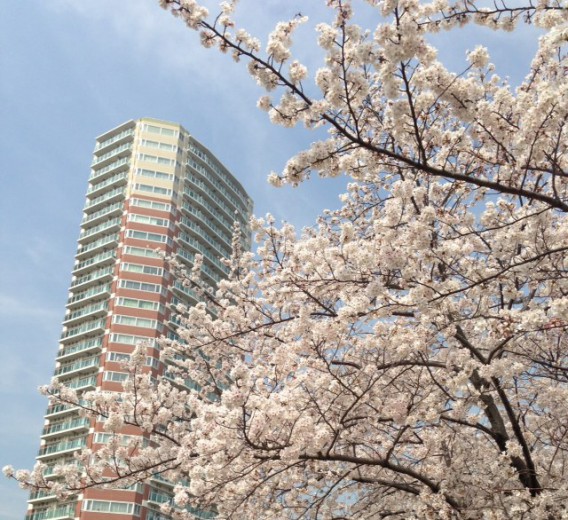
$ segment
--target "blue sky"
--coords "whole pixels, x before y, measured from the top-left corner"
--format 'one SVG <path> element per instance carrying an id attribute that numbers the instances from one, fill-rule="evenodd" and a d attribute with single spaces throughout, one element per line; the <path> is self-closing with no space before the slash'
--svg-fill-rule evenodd
<path id="1" fill-rule="evenodd" d="M 257 216 L 269 212 L 300 227 L 310 224 L 323 209 L 335 207 L 346 180 L 311 181 L 298 188 L 273 189 L 265 181 L 271 170 L 279 171 L 293 153 L 307 147 L 317 136 L 299 128 L 292 131 L 270 125 L 265 114 L 254 108 L 260 91 L 247 76 L 245 67 L 216 52 L 199 47 L 197 36 L 157 5 L 157 0 L 22 0 L 5 4 L 0 19 L 0 178 L 2 185 L 0 192 L 0 360 L 0 466 L 11 464 L 19 468 L 31 468 L 37 450 L 46 402 L 36 390 L 51 379 L 76 246 L 95 136 L 127 120 L 146 116 L 180 122 L 237 176 L 254 199 Z M 301 12 L 313 16 L 312 22 L 300 30 L 297 40 L 314 42 L 313 28 L 324 3 L 313 0 L 241 0 L 244 26 L 263 38 L 275 21 Z M 503 35 L 485 32 L 481 33 L 498 63 L 516 84 L 521 78 L 534 44 L 534 34 Z M 13 520 L 24 518 L 27 494 L 12 482 L 0 477 L 0 519 Z M 456 34 L 438 35 L 441 58 L 461 68 L 465 48 L 473 48 L 476 30 L 467 30 L 456 40 Z M 318 49 L 301 44 L 300 57 L 310 65 L 318 60 Z"/>

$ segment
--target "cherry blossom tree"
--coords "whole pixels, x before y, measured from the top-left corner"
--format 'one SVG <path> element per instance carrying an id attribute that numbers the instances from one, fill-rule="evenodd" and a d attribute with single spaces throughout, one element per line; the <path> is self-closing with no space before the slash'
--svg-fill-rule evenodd
<path id="1" fill-rule="evenodd" d="M 275 124 L 328 130 L 325 137 L 290 159 L 281 175 L 271 175 L 271 183 L 297 185 L 314 173 L 326 178 L 345 174 L 353 179 L 338 211 L 326 211 L 314 226 L 299 232 L 289 225 L 276 225 L 270 216 L 252 222 L 258 248 L 254 254 L 240 250 L 235 239 L 230 278 L 213 291 L 199 280 L 199 261 L 185 280 L 200 289 L 203 303 L 180 311 L 179 340 L 162 340 L 163 355 L 178 383 L 151 380 L 144 367 L 144 346 L 139 347 L 128 366 L 131 376 L 122 395 L 96 392 L 80 396 L 55 384 L 46 390 L 62 401 L 80 401 L 87 415 L 106 418 L 105 429 L 118 437 L 99 451 L 79 454 L 80 467 L 61 468 L 67 483 L 55 490 L 61 494 L 101 483 L 130 483 L 158 473 L 177 483 L 175 505 L 163 507 L 174 518 L 191 518 L 191 510 L 216 510 L 219 518 L 568 519 L 568 221 L 568 88 L 567 73 L 568 11 L 559 0 L 487 3 L 472 1 L 368 0 L 380 22 L 368 32 L 354 23 L 350 0 L 327 0 L 335 20 L 316 26 L 326 61 L 313 75 L 292 54 L 293 31 L 306 20 L 300 15 L 276 25 L 265 46 L 234 22 L 235 2 L 224 2 L 216 18 L 195 0 L 160 0 L 161 5 L 199 33 L 204 46 L 217 48 L 246 63 L 251 76 L 268 92 L 257 103 Z M 479 46 L 469 53 L 467 70 L 451 73 L 438 59 L 428 37 L 437 31 L 456 31 L 468 23 L 510 32 L 530 23 L 541 29 L 538 48 L 523 83 L 515 90 L 495 73 L 486 49 Z M 147 446 L 119 441 L 124 424 L 137 425 L 151 441 Z M 54 485 L 43 480 L 41 464 L 30 474 L 20 472 L 18 480 L 37 487 Z"/>

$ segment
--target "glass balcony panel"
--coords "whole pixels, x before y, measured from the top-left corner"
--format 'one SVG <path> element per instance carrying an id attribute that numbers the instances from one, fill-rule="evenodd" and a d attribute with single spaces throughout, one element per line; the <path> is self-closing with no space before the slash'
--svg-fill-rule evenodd
<path id="1" fill-rule="evenodd" d="M 207 258 L 213 265 L 219 269 L 221 273 L 228 274 L 229 268 L 220 261 L 218 257 L 214 255 L 200 243 L 195 239 L 186 233 L 180 233 L 179 237 L 179 241 L 186 244 L 200 252 L 203 256 Z"/>
<path id="2" fill-rule="evenodd" d="M 82 244 L 94 239 L 98 235 L 103 234 L 107 234 L 111 231 L 118 231 L 120 227 L 122 219 L 119 217 L 112 219 L 110 219 L 101 223 L 96 226 L 86 229 L 82 230 L 80 235 L 78 241 Z"/>
<path id="3" fill-rule="evenodd" d="M 77 290 L 86 288 L 91 285 L 100 284 L 101 282 L 111 280 L 114 274 L 114 265 L 108 267 L 102 268 L 80 277 L 72 281 L 70 286 L 72 290 Z"/>
<path id="4" fill-rule="evenodd" d="M 71 504 L 58 506 L 53 508 L 44 509 L 37 511 L 32 511 L 26 515 L 26 520 L 71 520 L 75 518 L 76 503 Z"/>
<path id="5" fill-rule="evenodd" d="M 105 191 L 108 191 L 110 187 L 115 186 L 119 184 L 123 184 L 127 181 L 128 177 L 128 172 L 121 172 L 114 175 L 95 184 L 90 185 L 87 191 L 87 198 L 92 199 L 101 194 Z"/>
<path id="6" fill-rule="evenodd" d="M 108 310 L 108 302 L 106 301 L 96 303 L 79 308 L 76 310 L 66 315 L 63 323 L 65 326 L 69 326 L 85 319 L 89 317 L 103 316 L 107 314 Z"/>
<path id="7" fill-rule="evenodd" d="M 90 352 L 96 351 L 100 351 L 102 344 L 102 337 L 100 337 L 82 341 L 65 346 L 64 348 L 60 350 L 56 360 L 60 361 L 77 356 L 80 356 Z"/>
<path id="8" fill-rule="evenodd" d="M 88 271 L 102 264 L 113 263 L 116 258 L 116 251 L 110 250 L 99 254 L 95 256 L 83 261 L 76 264 L 73 270 L 73 274 L 76 276 L 83 273 Z"/>
<path id="9" fill-rule="evenodd" d="M 99 182 L 116 172 L 116 170 L 121 169 L 128 169 L 130 165 L 130 157 L 127 157 L 116 160 L 104 167 L 92 170 L 89 179 L 90 182 Z"/>
<path id="10" fill-rule="evenodd" d="M 44 427 L 42 435 L 43 438 L 47 438 L 55 436 L 69 433 L 70 431 L 82 429 L 84 430 L 89 429 L 90 425 L 90 420 L 86 418 L 77 418 L 71 420 L 48 425 Z"/>
<path id="11" fill-rule="evenodd" d="M 224 171 L 204 152 L 192 144 L 190 144 L 188 150 L 193 155 L 208 165 L 217 175 L 219 179 L 215 179 L 216 185 L 221 183 L 233 192 L 245 207 L 250 211 L 252 210 L 253 203 L 251 198 L 241 191 L 237 187 L 233 182 L 230 175 Z M 192 160 L 190 159 L 188 163 Z"/>
<path id="12" fill-rule="evenodd" d="M 98 368 L 100 363 L 99 356 L 95 356 L 84 359 L 82 359 L 73 362 L 64 364 L 57 368 L 54 373 L 55 376 L 59 376 L 72 373 Z"/>
<path id="13" fill-rule="evenodd" d="M 87 213 L 91 213 L 93 209 L 101 210 L 104 204 L 115 202 L 121 198 L 124 198 L 125 191 L 123 186 L 112 190 L 106 193 L 88 201 L 85 205 L 84 210 Z"/>
<path id="14" fill-rule="evenodd" d="M 62 333 L 61 337 L 61 341 L 66 340 L 73 338 L 96 331 L 100 331 L 105 329 L 106 323 L 106 319 L 101 319 L 99 320 L 91 321 L 77 327 L 70 328 Z"/>
<path id="15" fill-rule="evenodd" d="M 74 292 L 68 300 L 67 307 L 69 308 L 76 307 L 80 303 L 87 299 L 101 298 L 104 296 L 110 296 L 111 285 L 110 283 L 92 287 L 85 291 L 78 292 Z"/>
<path id="16" fill-rule="evenodd" d="M 100 250 L 104 250 L 106 248 L 115 247 L 118 243 L 118 234 L 111 235 L 105 236 L 95 241 L 79 247 L 76 254 L 76 258 L 79 259 L 84 258 L 90 254 L 94 254 Z"/>
<path id="17" fill-rule="evenodd" d="M 97 376 L 95 374 L 94 376 L 82 377 L 83 378 L 74 379 L 67 381 L 62 381 L 67 387 L 78 390 L 79 389 L 85 389 L 89 387 L 96 387 L 97 380 Z"/>
<path id="18" fill-rule="evenodd" d="M 121 214 L 123 210 L 124 206 L 123 202 L 116 202 L 97 211 L 84 216 L 81 223 L 82 226 L 93 224 L 99 220 L 116 214 Z"/>
<path id="19" fill-rule="evenodd" d="M 92 162 L 91 166 L 94 168 L 98 166 L 105 166 L 111 162 L 113 158 L 117 157 L 121 154 L 129 154 L 132 147 L 132 143 L 128 142 L 121 145 L 101 155 L 95 155 Z"/>
<path id="20" fill-rule="evenodd" d="M 227 229 L 231 229 L 234 221 L 238 215 L 233 212 L 224 204 L 210 193 L 210 189 L 205 185 L 194 178 L 190 177 L 186 177 L 185 180 L 184 193 L 196 200 L 224 224 Z M 212 199 L 211 203 L 206 199 Z M 246 226 L 246 223 L 242 222 L 240 223 Z M 243 221 L 242 216 L 239 220 Z"/>
<path id="21" fill-rule="evenodd" d="M 86 446 L 86 437 L 82 437 L 72 440 L 63 440 L 56 443 L 50 444 L 45 445 L 41 447 L 38 453 L 38 458 L 44 458 L 65 452 L 72 451 L 76 451 Z"/>
<path id="22" fill-rule="evenodd" d="M 95 153 L 99 153 L 105 148 L 109 146 L 118 142 L 119 141 L 134 135 L 134 128 L 130 128 L 123 131 L 103 141 L 97 143 L 95 147 Z"/>

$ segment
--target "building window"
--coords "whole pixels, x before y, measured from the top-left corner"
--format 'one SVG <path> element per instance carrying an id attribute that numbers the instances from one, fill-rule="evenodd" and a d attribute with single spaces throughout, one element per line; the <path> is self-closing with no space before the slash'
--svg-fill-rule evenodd
<path id="1" fill-rule="evenodd" d="M 158 276 L 163 276 L 163 268 L 153 266 L 149 266 L 138 264 L 127 263 L 123 263 L 121 266 L 123 271 L 127 271 L 132 272 L 143 274 Z"/>
<path id="2" fill-rule="evenodd" d="M 155 346 L 155 338 L 150 337 L 138 336 L 127 334 L 114 333 L 110 335 L 110 342 L 112 343 L 132 345 L 136 345 L 140 343 L 146 343 L 151 346 Z"/>
<path id="3" fill-rule="evenodd" d="M 136 183 L 134 187 L 135 191 L 140 191 L 152 193 L 156 194 L 172 196 L 172 190 L 162 187 Z"/>
<path id="4" fill-rule="evenodd" d="M 119 306 L 148 310 L 155 311 L 164 312 L 163 306 L 157 302 L 153 301 L 143 300 L 131 298 L 118 297 L 116 301 L 116 305 Z"/>
<path id="5" fill-rule="evenodd" d="M 121 502 L 97 500 L 86 500 L 83 505 L 83 511 L 123 514 L 133 514 L 136 516 L 140 516 L 140 506 L 136 504 L 128 502 Z"/>
<path id="6" fill-rule="evenodd" d="M 124 246 L 124 254 L 136 256 L 155 258 L 162 258 L 157 251 L 152 249 L 136 247 L 132 246 Z"/>

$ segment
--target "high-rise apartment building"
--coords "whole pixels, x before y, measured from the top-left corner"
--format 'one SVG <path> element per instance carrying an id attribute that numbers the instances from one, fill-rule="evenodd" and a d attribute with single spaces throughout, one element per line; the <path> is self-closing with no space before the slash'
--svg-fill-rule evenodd
<path id="1" fill-rule="evenodd" d="M 219 259 L 230 255 L 233 222 L 238 219 L 243 229 L 243 248 L 250 249 L 248 220 L 252 210 L 252 201 L 241 185 L 215 157 L 178 124 L 146 118 L 127 122 L 97 137 L 70 291 L 56 363 L 55 375 L 68 386 L 82 392 L 97 389 L 119 391 L 126 376 L 122 364 L 140 341 L 153 342 L 161 336 L 175 337 L 172 310 L 176 303 L 194 304 L 194 293 L 175 279 L 158 250 L 174 256 L 190 268 L 196 254 L 203 255 L 203 276 L 212 286 L 227 275 L 227 268 Z M 172 484 L 157 477 L 148 482 L 123 490 L 89 489 L 65 503 L 59 503 L 49 492 L 39 491 L 30 496 L 27 520 L 96 520 L 112 518 L 118 520 L 166 520 L 159 510 L 162 503 L 171 499 Z M 47 478 L 57 478 L 56 465 L 73 461 L 73 453 L 84 447 L 95 449 L 109 440 L 101 422 L 81 417 L 77 408 L 54 403 L 47 409 L 38 460 L 47 464 Z M 165 377 L 156 348 L 149 350 L 148 365 L 155 377 Z"/>

